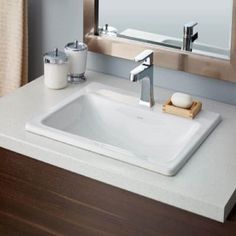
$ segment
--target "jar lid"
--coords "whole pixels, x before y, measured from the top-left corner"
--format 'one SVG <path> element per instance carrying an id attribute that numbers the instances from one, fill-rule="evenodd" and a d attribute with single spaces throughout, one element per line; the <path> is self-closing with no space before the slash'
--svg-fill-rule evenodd
<path id="1" fill-rule="evenodd" d="M 45 54 L 44 55 L 44 62 L 48 64 L 63 64 L 68 62 L 68 58 L 66 54 L 63 52 L 58 50 L 58 48 L 57 48 L 53 51 L 49 52 Z"/>
<path id="2" fill-rule="evenodd" d="M 68 43 L 65 47 L 66 50 L 73 51 L 77 51 L 77 52 L 79 51 L 83 51 L 88 50 L 88 49 L 87 45 L 81 42 L 80 41 L 79 43 L 77 39 L 76 41 Z"/>
<path id="3" fill-rule="evenodd" d="M 100 29 L 100 35 L 105 36 L 111 36 L 116 37 L 118 33 L 118 30 L 117 29 L 113 27 L 108 25 L 107 23 L 103 28 Z"/>

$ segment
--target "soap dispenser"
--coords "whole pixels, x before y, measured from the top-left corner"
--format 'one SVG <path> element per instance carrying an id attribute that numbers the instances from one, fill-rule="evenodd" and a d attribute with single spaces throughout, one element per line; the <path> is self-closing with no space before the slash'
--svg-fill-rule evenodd
<path id="1" fill-rule="evenodd" d="M 76 39 L 76 41 L 69 43 L 65 46 L 65 52 L 67 55 L 69 59 L 69 76 L 68 78 L 69 82 L 74 83 L 80 83 L 85 81 L 86 79 L 85 75 L 87 60 L 87 54 L 88 48 L 86 44 L 79 42 Z"/>

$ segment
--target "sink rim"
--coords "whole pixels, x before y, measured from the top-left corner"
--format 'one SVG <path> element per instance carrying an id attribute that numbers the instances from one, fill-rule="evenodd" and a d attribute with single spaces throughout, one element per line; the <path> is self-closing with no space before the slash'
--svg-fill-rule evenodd
<path id="1" fill-rule="evenodd" d="M 83 149 L 91 151 L 103 156 L 117 160 L 162 174 L 170 176 L 174 175 L 183 167 L 185 163 L 199 147 L 200 145 L 208 136 L 215 128 L 221 120 L 220 115 L 215 113 L 216 118 L 209 130 L 205 133 L 204 137 L 199 137 L 203 134 L 194 135 L 194 139 L 199 141 L 191 141 L 189 147 L 185 149 L 184 153 L 189 153 L 187 154 L 182 154 L 185 156 L 180 163 L 179 160 L 181 158 L 175 158 L 175 160 L 167 165 L 163 165 L 162 163 L 157 163 L 158 167 L 154 167 L 152 163 L 142 161 L 129 151 L 118 147 L 107 144 L 97 142 L 97 141 L 89 139 L 85 137 L 77 135 L 48 126 L 43 123 L 43 119 L 44 120 L 55 112 L 67 105 L 81 96 L 85 94 L 93 93 L 99 96 L 102 91 L 108 91 L 108 95 L 103 93 L 104 97 L 110 97 L 115 94 L 119 94 L 121 98 L 113 96 L 113 101 L 117 102 L 121 102 L 127 106 L 132 106 L 133 109 L 139 109 L 146 111 L 151 109 L 145 107 L 141 107 L 138 103 L 138 97 L 133 96 L 134 94 L 127 91 L 122 90 L 112 87 L 103 85 L 99 83 L 94 82 L 89 84 L 85 87 L 77 92 L 68 97 L 64 100 L 53 107 L 46 112 L 42 114 L 38 115 L 25 124 L 26 130 L 41 136 L 45 137 Z M 161 105 L 155 105 L 151 110 L 155 112 L 161 112 Z M 201 125 L 209 125 L 208 122 L 204 123 Z M 172 116 L 173 115 L 165 114 L 168 116 Z M 202 119 L 198 117 L 197 120 Z M 120 92 L 126 92 L 124 94 Z M 114 151 L 116 154 L 114 157 Z M 135 158 L 135 164 L 133 159 Z M 126 98 L 124 102 L 124 97 Z"/>

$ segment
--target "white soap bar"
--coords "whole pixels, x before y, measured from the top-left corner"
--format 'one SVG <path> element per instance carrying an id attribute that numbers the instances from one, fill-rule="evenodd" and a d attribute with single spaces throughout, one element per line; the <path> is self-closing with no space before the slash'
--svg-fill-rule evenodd
<path id="1" fill-rule="evenodd" d="M 177 107 L 184 108 L 186 109 L 191 107 L 193 103 L 193 99 L 190 95 L 182 93 L 174 93 L 171 98 L 171 101 L 173 105 Z"/>

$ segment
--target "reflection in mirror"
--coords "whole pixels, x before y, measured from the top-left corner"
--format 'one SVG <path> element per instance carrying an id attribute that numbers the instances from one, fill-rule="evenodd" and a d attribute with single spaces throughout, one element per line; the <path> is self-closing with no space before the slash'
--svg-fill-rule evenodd
<path id="1" fill-rule="evenodd" d="M 167 0 L 163 1 L 159 0 L 148 0 L 144 1 L 128 0 L 111 1 L 99 0 L 99 25 L 104 27 L 102 32 L 117 29 L 118 36 L 150 43 L 167 46 L 183 50 L 191 51 L 195 53 L 225 59 L 229 59 L 231 43 L 232 15 L 233 9 L 233 0 L 177 0 L 179 1 Z M 188 24 L 185 29 L 189 33 L 184 34 L 184 25 Z"/>

